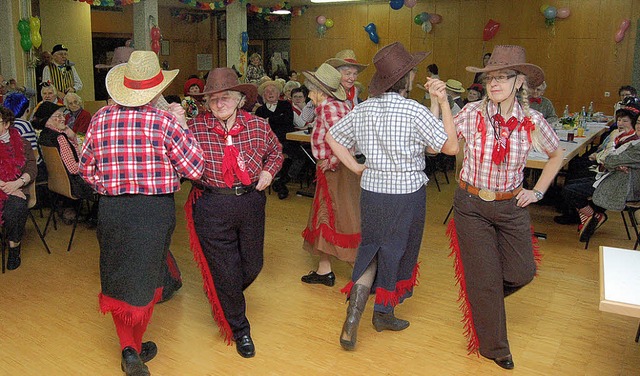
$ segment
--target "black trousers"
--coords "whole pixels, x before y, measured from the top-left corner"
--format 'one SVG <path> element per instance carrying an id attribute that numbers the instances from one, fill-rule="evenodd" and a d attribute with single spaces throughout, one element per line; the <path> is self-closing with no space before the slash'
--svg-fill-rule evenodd
<path id="1" fill-rule="evenodd" d="M 250 333 L 250 325 L 246 315 L 246 304 L 243 292 L 257 277 L 263 266 L 265 211 L 266 196 L 263 191 L 254 191 L 241 196 L 216 194 L 205 190 L 202 195 L 196 202 L 193 209 L 194 226 L 211 273 L 218 297 L 226 319 L 232 329 L 234 340 Z"/>
<path id="2" fill-rule="evenodd" d="M 7 237 L 9 241 L 16 242 L 20 242 L 24 234 L 26 221 L 28 216 L 27 200 L 18 197 L 10 194 L 5 202 L 2 214 L 3 225 L 7 232 Z"/>

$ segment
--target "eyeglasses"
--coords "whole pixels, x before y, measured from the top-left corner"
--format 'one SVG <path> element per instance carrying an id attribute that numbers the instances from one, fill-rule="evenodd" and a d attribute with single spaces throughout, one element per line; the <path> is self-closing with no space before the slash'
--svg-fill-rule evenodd
<path id="1" fill-rule="evenodd" d="M 65 117 L 65 115 L 61 113 L 55 113 L 51 115 L 50 118 L 55 118 L 64 119 Z"/>
<path id="2" fill-rule="evenodd" d="M 482 81 L 483 85 L 485 85 L 485 86 L 489 84 L 495 79 L 495 80 L 498 84 L 502 84 L 505 83 L 512 78 L 517 76 L 517 74 L 512 74 L 508 75 L 504 74 L 502 75 L 492 76 L 488 75 L 483 78 Z"/>

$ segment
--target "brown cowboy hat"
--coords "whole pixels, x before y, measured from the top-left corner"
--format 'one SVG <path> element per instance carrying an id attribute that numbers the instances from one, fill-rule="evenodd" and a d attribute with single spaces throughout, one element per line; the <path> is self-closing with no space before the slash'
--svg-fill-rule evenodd
<path id="1" fill-rule="evenodd" d="M 512 69 L 522 73 L 527 76 L 528 84 L 533 88 L 538 87 L 544 80 L 544 72 L 539 66 L 532 64 L 526 62 L 526 53 L 523 47 L 515 45 L 496 45 L 487 64 L 484 68 L 473 67 L 469 66 L 465 68 L 468 72 L 483 73 L 507 69 Z"/>
<path id="2" fill-rule="evenodd" d="M 107 90 L 111 98 L 117 103 L 123 106 L 132 107 L 136 107 L 144 105 L 148 103 L 165 89 L 173 80 L 179 72 L 179 70 L 163 71 L 160 67 L 157 55 L 152 51 L 133 51 L 127 63 L 118 65 L 112 68 L 107 74 L 105 81 Z"/>
<path id="3" fill-rule="evenodd" d="M 339 51 L 334 58 L 330 58 L 324 62 L 328 64 L 335 68 L 343 66 L 352 66 L 360 72 L 365 69 L 369 65 L 358 63 L 354 51 L 349 49 L 344 49 L 346 50 Z"/>
<path id="4" fill-rule="evenodd" d="M 222 68 L 215 68 L 209 72 L 205 86 L 202 95 L 208 94 L 212 94 L 224 91 L 238 91 L 245 95 L 246 99 L 246 104 L 252 104 L 256 102 L 257 98 L 257 88 L 255 84 L 247 83 L 239 83 L 237 75 L 233 69 L 224 67 Z"/>
<path id="5" fill-rule="evenodd" d="M 384 47 L 374 56 L 373 60 L 376 70 L 369 85 L 369 90 L 370 96 L 377 96 L 383 93 L 391 87 L 399 80 L 427 57 L 432 52 L 419 52 L 412 54 L 407 51 L 400 42 L 395 42 Z"/>
<path id="6" fill-rule="evenodd" d="M 324 93 L 339 100 L 346 100 L 346 93 L 341 84 L 341 73 L 335 68 L 327 63 L 323 63 L 315 72 L 305 71 L 303 73 L 307 81 L 316 86 Z"/>

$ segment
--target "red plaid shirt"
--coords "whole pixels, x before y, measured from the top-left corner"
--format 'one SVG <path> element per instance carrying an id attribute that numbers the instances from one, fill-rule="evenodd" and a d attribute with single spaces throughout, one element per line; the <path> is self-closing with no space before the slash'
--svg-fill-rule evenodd
<path id="1" fill-rule="evenodd" d="M 315 108 L 315 124 L 312 131 L 311 139 L 312 153 L 317 160 L 329 159 L 333 156 L 333 152 L 325 140 L 326 135 L 330 128 L 340 119 L 346 115 L 350 110 L 350 109 L 346 101 L 341 101 L 337 100 L 332 97 L 329 97 Z M 328 167 L 336 168 L 338 160 L 335 164 Z"/>
<path id="2" fill-rule="evenodd" d="M 520 125 L 509 135 L 510 149 L 505 159 L 499 166 L 492 161 L 492 154 L 495 142 L 495 131 L 490 121 L 483 118 L 481 106 L 484 101 L 478 101 L 466 105 L 454 118 L 457 129 L 458 138 L 465 138 L 464 159 L 460 175 L 460 179 L 476 187 L 500 192 L 511 191 L 519 187 L 523 180 L 523 173 L 531 146 L 528 136 L 528 132 Z M 559 144 L 558 136 L 539 112 L 531 110 L 531 119 L 541 135 L 542 152 L 550 153 L 556 150 Z M 516 100 L 512 114 L 503 115 L 507 121 L 511 116 L 516 117 L 520 123 L 524 120 L 524 111 Z M 495 114 L 497 110 L 495 103 L 489 102 L 488 113 Z M 483 146 L 482 127 L 486 130 Z"/>
<path id="3" fill-rule="evenodd" d="M 244 125 L 244 129 L 236 136 L 230 136 L 233 145 L 237 148 L 239 155 L 244 161 L 246 169 L 252 182 L 257 182 L 261 171 L 267 171 L 274 177 L 281 167 L 283 162 L 282 147 L 269 125 L 268 120 L 253 115 L 243 110 L 238 110 L 235 123 Z M 188 124 L 195 137 L 203 149 L 205 162 L 204 173 L 201 180 L 205 186 L 227 188 L 223 177 L 222 166 L 225 144 L 224 136 L 214 132 L 213 127 L 218 126 L 224 128 L 222 122 L 215 118 L 211 112 L 205 112 L 199 114 L 196 118 L 189 120 Z M 236 178 L 232 186 L 241 186 L 241 182 Z"/>
<path id="4" fill-rule="evenodd" d="M 113 196 L 127 194 L 138 194 L 151 195 L 172 193 L 180 189 L 180 177 L 184 176 L 190 179 L 199 179 L 202 174 L 204 163 L 202 150 L 189 130 L 182 129 L 174 115 L 149 105 L 133 108 L 115 105 L 103 107 L 93 116 L 84 143 L 79 167 L 81 176 L 100 194 Z"/>

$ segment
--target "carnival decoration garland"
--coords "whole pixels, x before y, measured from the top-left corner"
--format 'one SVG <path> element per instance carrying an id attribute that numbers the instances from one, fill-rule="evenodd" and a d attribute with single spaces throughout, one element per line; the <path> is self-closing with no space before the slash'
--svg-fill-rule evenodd
<path id="1" fill-rule="evenodd" d="M 87 4 L 95 6 L 111 7 L 118 6 L 124 6 L 129 5 L 140 2 L 140 0 L 74 0 L 77 1 L 87 3 Z"/>

